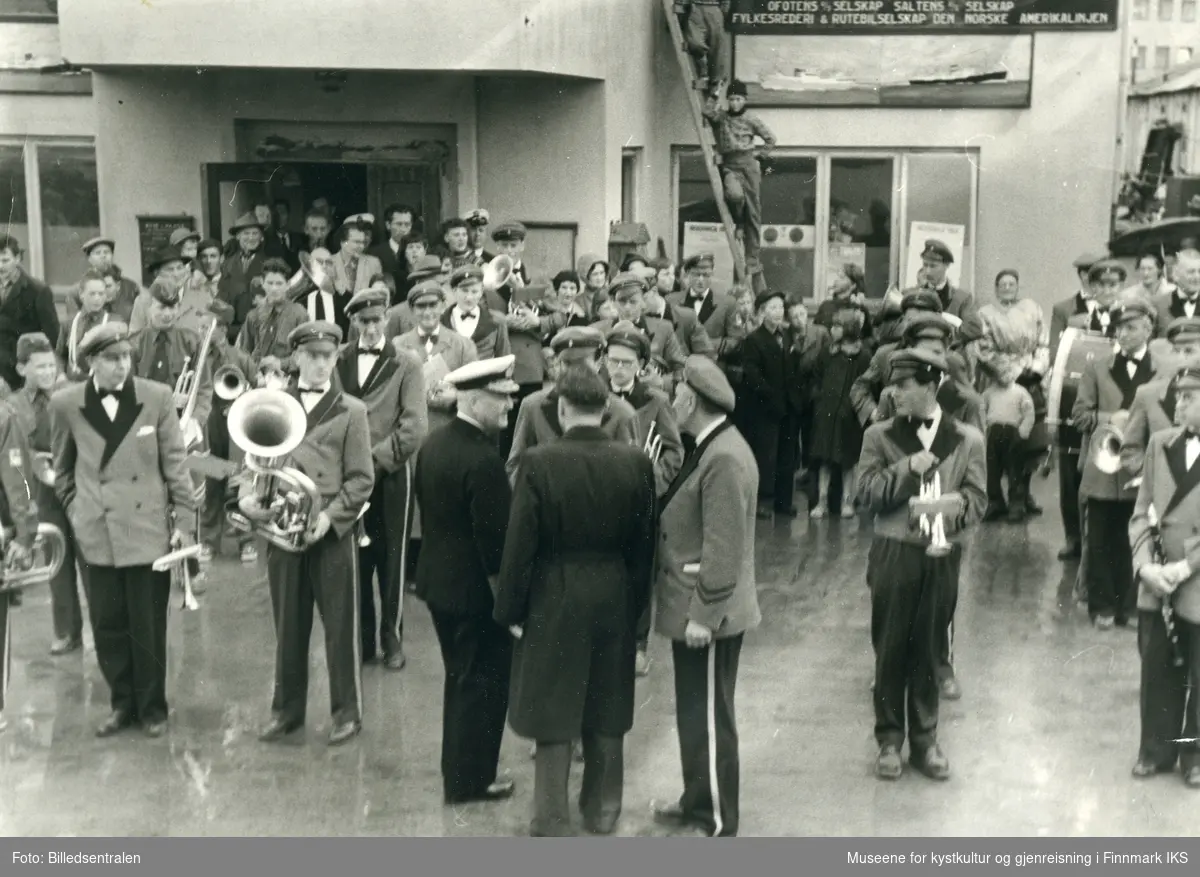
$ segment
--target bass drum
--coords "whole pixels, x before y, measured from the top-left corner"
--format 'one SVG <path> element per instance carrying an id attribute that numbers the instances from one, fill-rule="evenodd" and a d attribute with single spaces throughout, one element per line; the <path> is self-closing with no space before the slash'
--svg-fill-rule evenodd
<path id="1" fill-rule="evenodd" d="M 1052 372 L 1047 405 L 1046 424 L 1055 444 L 1059 447 L 1079 451 L 1082 444 L 1082 434 L 1071 425 L 1071 415 L 1083 373 L 1091 361 L 1108 356 L 1113 351 L 1114 341 L 1105 335 L 1069 326 L 1062 334 Z"/>

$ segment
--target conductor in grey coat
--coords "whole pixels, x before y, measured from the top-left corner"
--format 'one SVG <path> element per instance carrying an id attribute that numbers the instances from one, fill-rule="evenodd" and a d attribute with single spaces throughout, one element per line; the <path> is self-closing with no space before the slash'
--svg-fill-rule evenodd
<path id="1" fill-rule="evenodd" d="M 519 736 L 537 740 L 532 836 L 570 836 L 568 786 L 572 741 L 582 733 L 584 769 L 580 806 L 588 832 L 611 834 L 621 813 L 623 782 L 623 737 L 633 727 L 637 622 L 648 605 L 655 545 L 655 472 L 649 457 L 639 448 L 608 437 L 601 425 L 609 399 L 609 388 L 595 371 L 582 364 L 568 367 L 557 380 L 558 418 L 565 430 L 562 440 L 531 448 L 521 460 L 508 527 L 494 613 L 495 620 L 520 635 L 514 647 L 508 723 Z"/>
<path id="2" fill-rule="evenodd" d="M 655 821 L 669 826 L 699 828 L 711 836 L 736 836 L 739 822 L 739 759 L 734 703 L 737 673 L 744 634 L 761 622 L 756 589 L 754 556 L 756 503 L 759 475 L 751 449 L 728 418 L 735 408 L 734 391 L 718 366 L 706 357 L 694 355 L 687 359 L 682 380 L 675 388 L 673 404 L 681 431 L 695 438 L 695 447 L 661 502 L 660 537 L 656 576 L 656 630 L 672 640 L 677 722 L 684 781 L 683 793 L 676 804 L 655 808 Z"/>

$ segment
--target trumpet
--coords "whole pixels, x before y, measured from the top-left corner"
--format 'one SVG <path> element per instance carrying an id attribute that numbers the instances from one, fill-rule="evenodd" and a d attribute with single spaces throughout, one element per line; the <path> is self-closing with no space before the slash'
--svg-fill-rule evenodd
<path id="1" fill-rule="evenodd" d="M 247 380 L 241 369 L 231 364 L 223 366 L 215 372 L 213 377 L 214 393 L 221 399 L 225 401 L 234 401 L 250 388 Z"/>
<path id="2" fill-rule="evenodd" d="M 1092 442 L 1095 447 L 1093 454 L 1093 463 L 1102 473 L 1110 475 L 1115 474 L 1121 470 L 1121 460 L 1120 456 L 1123 443 L 1124 428 L 1129 418 L 1129 411 L 1122 410 L 1115 413 L 1108 422 L 1098 427 L 1092 436 Z"/>
<path id="3" fill-rule="evenodd" d="M 213 338 L 218 325 L 215 319 L 210 322 L 197 355 L 194 368 L 189 370 L 190 357 L 186 358 L 175 388 L 175 403 L 180 412 L 180 422 L 188 449 L 201 445 L 203 439 L 201 424 L 194 419 L 195 408 L 197 404 L 200 385 L 200 378 L 204 373 Z"/>
<path id="4" fill-rule="evenodd" d="M 663 447 L 663 439 L 661 434 L 656 432 L 656 423 L 651 423 L 645 442 L 643 446 L 643 450 L 649 458 L 652 463 L 657 463 L 661 455 Z"/>
<path id="5" fill-rule="evenodd" d="M 0 528 L 0 573 L 0 594 L 19 592 L 31 586 L 47 582 L 57 574 L 63 565 L 66 553 L 65 537 L 60 529 L 52 524 L 40 523 L 37 529 L 27 565 L 18 566 L 7 563 L 7 551 L 13 534 L 6 529 Z"/>
<path id="6" fill-rule="evenodd" d="M 365 516 L 367 511 L 370 507 L 370 503 L 368 502 L 363 505 L 356 519 L 356 523 L 357 543 L 359 547 L 368 547 L 372 544 L 372 540 L 367 532 L 365 522 Z"/>
<path id="7" fill-rule="evenodd" d="M 945 513 L 957 513 L 957 500 L 946 500 L 941 491 L 940 472 L 935 472 L 932 481 L 923 481 L 920 487 L 919 496 L 910 499 L 910 514 L 917 516 L 917 521 L 921 534 L 931 540 L 926 552 L 931 557 L 944 557 L 952 551 L 953 546 L 947 539 L 945 529 Z"/>
<path id="8" fill-rule="evenodd" d="M 228 512 L 229 521 L 236 529 L 258 535 L 286 551 L 299 552 L 306 547 L 306 534 L 321 510 L 320 494 L 311 478 L 295 468 L 283 465 L 286 457 L 303 441 L 307 427 L 307 415 L 302 405 L 288 393 L 276 389 L 262 388 L 245 392 L 231 406 L 228 418 L 230 440 L 245 453 L 245 475 L 250 477 L 253 492 L 265 513 L 261 519 L 252 520 L 237 510 Z"/>
<path id="9" fill-rule="evenodd" d="M 193 587 L 193 567 L 198 568 L 198 557 L 201 552 L 201 547 L 198 543 L 185 547 L 178 547 L 154 561 L 152 565 L 153 572 L 161 572 L 170 570 L 177 587 L 183 592 L 182 608 L 191 612 L 200 608 Z"/>

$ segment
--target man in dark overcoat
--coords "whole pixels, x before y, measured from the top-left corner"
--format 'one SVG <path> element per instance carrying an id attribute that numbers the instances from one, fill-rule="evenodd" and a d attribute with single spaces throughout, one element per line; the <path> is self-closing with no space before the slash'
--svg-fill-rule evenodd
<path id="1" fill-rule="evenodd" d="M 448 374 L 444 380 L 456 389 L 456 418 L 431 433 L 416 459 L 416 494 L 422 517 L 422 545 L 417 564 L 417 595 L 429 607 L 445 666 L 441 767 L 445 803 L 506 799 L 513 794 L 514 782 L 496 776 L 508 704 L 512 646 L 510 631 L 493 620 L 495 583 L 500 571 L 512 492 L 496 442 L 507 423 L 517 385 L 511 378 L 515 357 L 511 356 L 471 362 Z"/>
<path id="2" fill-rule="evenodd" d="M 655 477 L 652 463 L 640 448 L 608 438 L 601 427 L 609 392 L 600 376 L 584 365 L 567 368 L 558 380 L 558 416 L 565 429 L 563 440 L 531 449 L 522 461 L 517 480 L 496 601 L 494 620 L 520 634 L 514 649 L 509 722 L 516 734 L 537 740 L 532 836 L 569 836 L 568 780 L 573 740 L 581 731 L 585 766 L 580 803 L 586 829 L 594 833 L 611 834 L 620 815 L 623 784 L 623 738 L 633 724 L 637 624 L 649 601 L 655 530 Z"/>

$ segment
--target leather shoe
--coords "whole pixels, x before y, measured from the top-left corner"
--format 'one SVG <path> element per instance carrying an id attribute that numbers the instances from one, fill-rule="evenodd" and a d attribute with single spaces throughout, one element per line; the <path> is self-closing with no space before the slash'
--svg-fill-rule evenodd
<path id="1" fill-rule="evenodd" d="M 998 520 L 1006 515 L 1008 511 L 1007 507 L 1001 503 L 989 503 L 982 519 L 984 523 Z"/>
<path id="2" fill-rule="evenodd" d="M 393 671 L 398 671 L 403 669 L 406 665 L 406 658 L 403 652 L 398 652 L 387 657 L 384 662 L 386 669 Z"/>
<path id="3" fill-rule="evenodd" d="M 1031 516 L 1042 516 L 1044 509 L 1030 497 L 1027 497 L 1025 503 L 1025 509 L 1027 514 Z"/>
<path id="4" fill-rule="evenodd" d="M 275 718 L 261 732 L 258 739 L 262 742 L 277 742 L 296 731 L 302 727 L 302 723 L 294 722 L 287 722 L 281 719 Z"/>
<path id="5" fill-rule="evenodd" d="M 940 696 L 943 700 L 954 701 L 961 699 L 962 695 L 962 690 L 960 685 L 955 676 L 948 676 L 942 680 L 939 686 Z"/>
<path id="6" fill-rule="evenodd" d="M 1171 765 L 1162 765 L 1149 760 L 1139 758 L 1132 769 L 1131 773 L 1133 777 L 1140 779 L 1145 779 L 1153 777 L 1157 775 L 1170 772 L 1174 767 Z"/>
<path id="7" fill-rule="evenodd" d="M 95 729 L 95 736 L 99 738 L 105 738 L 110 737 L 124 730 L 133 724 L 133 720 L 128 716 L 122 713 L 114 712 L 100 725 Z"/>
<path id="8" fill-rule="evenodd" d="M 50 648 L 50 654 L 53 656 L 61 656 L 78 650 L 82 648 L 82 642 L 78 638 L 69 638 L 56 639 L 52 644 Z"/>
<path id="9" fill-rule="evenodd" d="M 939 746 L 935 743 L 923 752 L 915 753 L 910 753 L 910 763 L 917 770 L 928 778 L 938 781 L 944 781 L 950 779 L 950 766 L 948 760 L 942 752 Z"/>
<path id="10" fill-rule="evenodd" d="M 349 741 L 358 735 L 362 729 L 361 721 L 354 721 L 346 722 L 336 725 L 330 732 L 328 743 L 329 746 L 336 746 L 341 745 Z"/>
<path id="11" fill-rule="evenodd" d="M 164 720 L 144 723 L 143 730 L 147 737 L 154 738 L 158 738 L 163 736 L 167 729 L 167 722 Z"/>
<path id="12" fill-rule="evenodd" d="M 1190 788 L 1195 788 L 1200 789 L 1200 766 L 1194 766 L 1185 771 L 1183 779 L 1184 784 Z"/>
<path id="13" fill-rule="evenodd" d="M 669 828 L 680 829 L 698 829 L 706 832 L 711 831 L 711 826 L 702 817 L 684 810 L 677 803 L 667 805 L 652 805 L 652 818 L 655 823 Z"/>
<path id="14" fill-rule="evenodd" d="M 876 774 L 878 778 L 891 781 L 899 779 L 902 773 L 902 763 L 899 748 L 892 744 L 885 744 L 880 749 L 876 764 Z"/>
<path id="15" fill-rule="evenodd" d="M 1069 544 L 1058 552 L 1057 557 L 1060 560 L 1080 559 L 1081 555 L 1081 547 L 1077 544 Z"/>
<path id="16" fill-rule="evenodd" d="M 473 802 L 487 802 L 503 800 L 513 796 L 515 789 L 515 784 L 512 779 L 504 778 L 495 781 L 479 792 L 456 797 L 447 795 L 445 799 L 447 804 L 461 804 Z"/>

